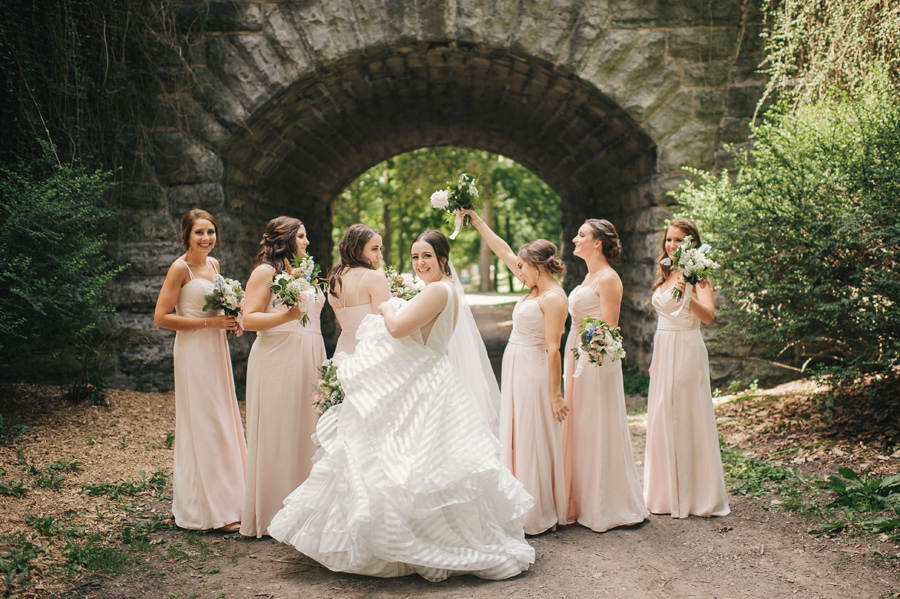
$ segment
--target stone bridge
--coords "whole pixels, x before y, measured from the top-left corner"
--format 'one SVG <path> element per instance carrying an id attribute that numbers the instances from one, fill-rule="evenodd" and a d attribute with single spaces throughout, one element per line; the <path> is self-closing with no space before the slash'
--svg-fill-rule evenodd
<path id="1" fill-rule="evenodd" d="M 749 122 L 765 83 L 756 72 L 761 57 L 754 0 L 270 0 L 177 3 L 175 25 L 192 43 L 185 48 L 197 85 L 161 95 L 154 140 L 153 175 L 126 187 L 121 208 L 123 218 L 117 253 L 132 265 L 115 291 L 120 339 L 116 380 L 142 389 L 171 388 L 171 334 L 152 326 L 152 309 L 166 269 L 178 253 L 180 215 L 193 205 L 208 209 L 219 217 L 224 245 L 221 258 L 228 272 L 247 280 L 265 221 L 282 213 L 297 216 L 307 224 L 313 254 L 324 259 L 332 254 L 331 219 L 337 195 L 368 168 L 394 155 L 427 146 L 457 145 L 500 153 L 523 164 L 547 182 L 562 198 L 563 252 L 570 267 L 567 288 L 584 274 L 583 262 L 572 258 L 569 241 L 585 217 L 604 217 L 616 224 L 625 245 L 619 269 L 626 290 L 621 321 L 630 357 L 646 368 L 655 321 L 644 306 L 653 280 L 664 219 L 671 214 L 669 193 L 683 180 L 682 166 L 727 168 L 724 144 L 746 141 Z M 724 353 L 713 355 L 713 379 L 754 378 L 753 367 Z M 246 347 L 238 347 L 234 366 L 240 371 Z"/>

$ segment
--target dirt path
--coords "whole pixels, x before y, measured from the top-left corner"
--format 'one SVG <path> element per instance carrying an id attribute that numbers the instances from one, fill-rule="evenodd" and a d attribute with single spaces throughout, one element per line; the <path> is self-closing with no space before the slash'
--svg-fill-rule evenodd
<path id="1" fill-rule="evenodd" d="M 583 599 L 595 597 L 748 598 L 769 599 L 792 597 L 832 599 L 894 597 L 899 585 L 891 569 L 872 560 L 866 550 L 858 551 L 835 540 L 818 540 L 809 536 L 803 523 L 784 514 L 768 512 L 747 498 L 731 496 L 732 514 L 725 518 L 676 520 L 666 516 L 653 516 L 640 526 L 598 534 L 576 524 L 529 539 L 537 552 L 533 568 L 512 580 L 491 582 L 464 575 L 435 585 L 415 576 L 385 580 L 329 572 L 289 547 L 270 539 L 206 536 L 223 555 L 194 568 L 173 562 L 157 564 L 151 572 L 126 580 L 95 579 L 84 589 L 89 597 L 158 599 L 179 597 L 288 598 L 300 599 L 418 597 L 497 599 L 536 597 Z M 639 420 L 632 425 L 637 457 L 642 455 L 644 424 Z M 178 533 L 170 532 L 156 536 L 164 543 L 178 543 Z M 201 574 L 218 568 L 215 575 Z"/>

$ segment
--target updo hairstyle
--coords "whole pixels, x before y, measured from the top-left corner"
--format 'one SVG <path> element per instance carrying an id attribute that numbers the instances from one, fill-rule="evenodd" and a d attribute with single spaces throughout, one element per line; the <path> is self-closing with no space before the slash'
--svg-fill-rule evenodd
<path id="1" fill-rule="evenodd" d="M 603 219 L 587 219 L 585 222 L 591 229 L 594 240 L 601 240 L 601 251 L 608 261 L 613 262 L 620 258 L 622 247 L 618 234 L 614 226 L 610 221 Z"/>
<path id="2" fill-rule="evenodd" d="M 558 249 L 556 245 L 549 241 L 544 239 L 538 239 L 522 245 L 517 252 L 518 257 L 530 265 L 537 268 L 542 268 L 553 274 L 563 274 L 567 271 L 565 265 L 558 255 Z"/>

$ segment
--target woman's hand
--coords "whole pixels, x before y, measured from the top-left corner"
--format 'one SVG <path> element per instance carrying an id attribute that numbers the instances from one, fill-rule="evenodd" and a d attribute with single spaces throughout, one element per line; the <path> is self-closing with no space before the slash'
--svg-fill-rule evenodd
<path id="1" fill-rule="evenodd" d="M 395 312 L 394 308 L 389 301 L 386 301 L 381 303 L 378 307 L 378 313 L 385 316 L 388 312 L 392 314 Z"/>
<path id="2" fill-rule="evenodd" d="M 237 331 L 239 327 L 235 317 L 228 315 L 218 315 L 220 316 L 204 317 L 204 325 L 199 328 L 209 328 L 213 329 Z"/>
<path id="3" fill-rule="evenodd" d="M 307 314 L 299 309 L 300 308 L 294 307 L 288 310 L 288 314 L 290 315 L 290 320 L 298 320 L 304 317 Z"/>
<path id="4" fill-rule="evenodd" d="M 564 421 L 567 415 L 569 410 L 560 393 L 553 393 L 551 396 L 551 404 L 555 418 L 560 422 Z"/>
<path id="5" fill-rule="evenodd" d="M 673 287 L 683 294 L 685 291 L 686 286 L 686 282 L 683 276 L 679 274 Z"/>

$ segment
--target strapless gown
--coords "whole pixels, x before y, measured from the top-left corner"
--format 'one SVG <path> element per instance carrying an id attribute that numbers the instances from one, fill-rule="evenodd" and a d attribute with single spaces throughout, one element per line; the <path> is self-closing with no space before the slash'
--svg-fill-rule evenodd
<path id="1" fill-rule="evenodd" d="M 325 295 L 320 293 L 312 310 L 308 313 L 310 321 L 305 327 L 295 320 L 257 333 L 248 360 L 246 406 L 247 412 L 248 464 L 241 534 L 260 537 L 268 532 L 268 526 L 272 518 L 282 506 L 283 499 L 308 477 L 317 446 L 311 440 L 319 417 L 312 406 L 319 367 L 326 358 L 325 348 L 320 329 L 320 314 L 325 302 Z M 265 313 L 288 311 L 283 304 L 273 306 L 274 295 L 270 295 Z"/>
<path id="2" fill-rule="evenodd" d="M 503 461 L 534 498 L 535 502 L 525 522 L 526 534 L 540 534 L 559 523 L 566 524 L 564 467 L 561 434 L 561 424 L 555 419 L 550 400 L 549 370 L 546 349 L 544 319 L 538 299 L 521 298 L 513 310 L 513 327 L 502 361 L 500 422 L 500 437 Z"/>
<path id="3" fill-rule="evenodd" d="M 689 515 L 710 516 L 723 516 L 730 513 L 724 479 L 710 385 L 708 354 L 699 328 L 700 320 L 687 308 L 676 317 L 671 315 L 679 305 L 668 290 L 657 289 L 650 300 L 658 315 L 658 324 L 654 339 L 650 378 L 644 484 L 644 496 L 649 512 L 684 518 Z"/>
<path id="4" fill-rule="evenodd" d="M 178 527 L 192 529 L 214 529 L 241 520 L 243 510 L 246 446 L 234 385 L 231 362 L 225 330 L 201 329 L 194 331 L 177 331 L 173 352 L 176 404 L 173 491 L 173 513 Z M 204 311 L 205 295 L 212 293 L 213 282 L 192 276 L 192 280 L 182 287 L 176 306 L 176 313 L 183 316 L 200 317 L 217 315 L 216 310 Z"/>
<path id="5" fill-rule="evenodd" d="M 320 447 L 309 478 L 284 500 L 284 508 L 275 516 L 268 530 L 273 537 L 292 546 L 332 570 L 381 577 L 394 577 L 417 573 L 431 582 L 466 573 L 489 579 L 509 578 L 528 568 L 534 560 L 534 549 L 525 541 L 522 524 L 533 500 L 499 460 L 497 442 L 472 398 L 450 365 L 445 353 L 453 328 L 453 295 L 448 285 L 448 302 L 425 340 L 421 332 L 396 340 L 386 332 L 383 316 L 366 316 L 358 331 L 359 344 L 354 355 L 340 363 L 338 374 L 346 394 L 345 402 L 327 411 L 319 420 L 316 433 Z M 406 303 L 396 298 L 390 301 L 402 307 Z"/>
<path id="6" fill-rule="evenodd" d="M 639 523 L 647 517 L 628 427 L 621 360 L 601 365 L 587 364 L 578 377 L 573 377 L 577 363 L 571 350 L 579 343 L 578 326 L 582 319 L 589 316 L 599 318 L 601 311 L 601 299 L 590 287 L 578 286 L 569 295 L 569 310 L 572 322 L 565 349 L 565 397 L 570 411 L 563 424 L 563 443 L 566 478 L 567 512 L 568 522 L 577 522 L 598 532 L 619 526 Z"/>

